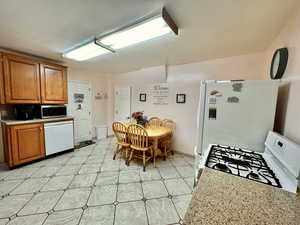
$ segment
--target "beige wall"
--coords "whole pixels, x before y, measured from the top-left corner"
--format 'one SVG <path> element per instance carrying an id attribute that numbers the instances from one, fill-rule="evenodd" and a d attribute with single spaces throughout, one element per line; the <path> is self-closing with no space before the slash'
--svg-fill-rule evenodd
<path id="1" fill-rule="evenodd" d="M 264 72 L 265 64 L 265 53 L 257 53 L 255 54 L 238 56 L 201 62 L 197 63 L 174 66 L 169 67 L 166 74 L 164 66 L 150 68 L 128 73 L 116 75 L 109 81 L 109 89 L 110 97 L 108 105 L 108 124 L 113 123 L 113 87 L 120 85 L 127 85 L 133 87 L 132 104 L 132 111 L 143 110 L 147 116 L 158 116 L 162 118 L 168 118 L 173 119 L 177 125 L 174 141 L 175 140 L 174 146 L 175 150 L 189 154 L 193 154 L 193 149 L 195 145 L 196 123 L 197 109 L 199 94 L 200 81 L 210 79 L 246 79 L 255 80 L 265 78 Z M 150 101 L 144 103 L 139 102 L 139 92 L 148 92 L 150 84 L 167 82 L 169 87 L 169 104 L 165 106 L 152 105 Z M 176 93 L 186 93 L 186 104 L 176 104 Z"/>
<path id="2" fill-rule="evenodd" d="M 272 56 L 274 52 L 277 48 L 286 47 L 289 49 L 289 60 L 287 68 L 283 78 L 283 82 L 280 88 L 279 93 L 279 97 L 277 110 L 276 125 L 276 130 L 283 134 L 289 138 L 300 144 L 300 62 L 300 16 L 300 6 L 294 10 L 294 14 L 290 18 L 288 22 L 281 31 L 277 38 L 272 42 L 266 53 L 267 58 L 266 61 L 265 73 L 269 79 L 269 72 Z"/>
<path id="3" fill-rule="evenodd" d="M 113 120 L 114 105 L 113 90 L 116 85 L 128 85 L 133 87 L 132 106 L 132 111 L 144 110 L 146 115 L 151 116 L 158 116 L 162 118 L 170 118 L 176 121 L 177 125 L 175 136 L 175 150 L 189 154 L 193 154 L 193 150 L 195 143 L 196 119 L 196 114 L 199 95 L 199 90 L 200 80 L 211 79 L 261 79 L 266 78 L 264 73 L 265 67 L 265 53 L 252 54 L 225 58 L 184 65 L 169 66 L 166 76 L 165 66 L 154 67 L 128 73 L 114 75 L 110 74 L 101 74 L 96 71 L 73 68 L 69 68 L 69 80 L 78 80 L 89 81 L 92 86 L 92 122 L 94 126 L 98 124 L 106 124 L 110 127 Z M 169 86 L 170 92 L 169 105 L 161 107 L 155 106 L 149 102 L 143 103 L 138 101 L 140 92 L 147 91 L 150 84 L 160 83 L 167 82 Z M 186 93 L 186 104 L 180 105 L 175 103 L 176 92 Z M 103 100 L 96 100 L 94 95 L 98 92 L 103 92 L 108 93 L 108 98 Z M 3 158 L 1 140 L 0 141 L 0 161 Z M 0 105 L 0 111 L 3 110 Z"/>
<path id="4" fill-rule="evenodd" d="M 68 72 L 69 76 L 69 80 L 77 80 L 86 81 L 90 82 L 92 89 L 92 120 L 93 132 L 93 136 L 95 136 L 95 132 L 94 127 L 96 125 L 106 125 L 107 119 L 107 103 L 108 99 L 103 99 L 99 100 L 95 99 L 95 95 L 102 92 L 107 94 L 108 88 L 108 83 L 107 74 L 99 74 L 99 73 L 95 71 L 85 70 L 73 68 L 69 68 Z"/>

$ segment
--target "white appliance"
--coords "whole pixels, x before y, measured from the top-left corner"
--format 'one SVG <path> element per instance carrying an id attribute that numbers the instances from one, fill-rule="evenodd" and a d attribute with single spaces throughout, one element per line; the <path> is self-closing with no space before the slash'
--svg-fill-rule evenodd
<path id="1" fill-rule="evenodd" d="M 273 130 L 279 81 L 271 81 L 202 81 L 200 88 L 200 100 L 197 117 L 197 134 L 195 152 L 202 156 L 210 144 L 216 143 L 230 146 L 234 146 L 260 152 L 264 152 L 264 142 L 267 136 L 269 130 Z"/>
<path id="2" fill-rule="evenodd" d="M 73 121 L 64 121 L 60 122 L 46 123 L 44 124 L 45 140 L 46 156 L 74 148 L 74 144 Z"/>
<path id="3" fill-rule="evenodd" d="M 296 193 L 299 185 L 300 177 L 300 146 L 296 144 L 284 137 L 274 132 L 270 131 L 265 142 L 265 150 L 263 153 L 250 151 L 235 147 L 216 144 L 211 144 L 203 156 L 198 155 L 196 162 L 197 163 L 196 170 L 196 184 L 203 168 L 207 167 L 249 179 L 258 182 L 271 185 L 285 190 L 291 192 Z"/>

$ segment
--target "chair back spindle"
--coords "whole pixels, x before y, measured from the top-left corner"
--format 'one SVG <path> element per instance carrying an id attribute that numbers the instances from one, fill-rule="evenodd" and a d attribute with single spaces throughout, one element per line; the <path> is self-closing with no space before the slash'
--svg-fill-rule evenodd
<path id="1" fill-rule="evenodd" d="M 130 141 L 132 146 L 136 148 L 147 148 L 148 146 L 148 135 L 146 130 L 142 126 L 135 124 L 128 126 L 128 132 Z"/>
<path id="2" fill-rule="evenodd" d="M 162 126 L 165 127 L 169 128 L 172 130 L 172 134 L 173 133 L 176 127 L 176 123 L 174 121 L 167 119 L 166 119 L 162 121 Z"/>
<path id="3" fill-rule="evenodd" d="M 162 122 L 160 119 L 161 118 L 155 117 L 151 117 L 149 120 L 149 125 L 151 126 L 155 126 L 156 127 L 161 126 Z"/>
<path id="4" fill-rule="evenodd" d="M 114 122 L 112 126 L 113 130 L 118 142 L 123 143 L 128 143 L 127 130 L 127 128 L 123 123 L 119 122 Z"/>

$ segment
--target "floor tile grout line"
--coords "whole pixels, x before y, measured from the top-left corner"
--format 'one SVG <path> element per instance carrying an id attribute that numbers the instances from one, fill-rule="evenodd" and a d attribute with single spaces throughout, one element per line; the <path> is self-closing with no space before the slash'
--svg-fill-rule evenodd
<path id="1" fill-rule="evenodd" d="M 143 201 L 144 203 L 145 213 L 146 211 L 147 224 L 150 225 L 150 222 L 147 210 L 146 203 L 147 199 L 146 199 L 145 194 L 143 189 L 143 185 L 142 184 L 144 183 L 139 183 L 141 184 L 141 188 L 143 195 L 143 199 L 144 197 L 145 201 Z"/>
<path id="2" fill-rule="evenodd" d="M 16 217 L 18 217 L 18 213 L 25 208 L 26 205 L 32 200 L 35 195 L 35 194 L 32 193 L 32 195 L 30 199 L 23 205 L 24 206 L 20 208 L 14 215 L 16 215 Z M 9 219 L 11 217 L 10 215 Z"/>
<path id="3" fill-rule="evenodd" d="M 116 192 L 115 201 L 117 201 L 118 197 L 119 183 L 120 172 L 118 172 L 118 176 L 116 186 Z M 118 203 L 117 205 L 113 204 L 114 206 L 114 212 L 113 225 L 115 224 L 116 215 L 117 209 L 117 207 Z"/>
<path id="4" fill-rule="evenodd" d="M 83 209 L 79 220 L 77 224 L 80 224 L 82 218 L 85 211 L 86 210 L 89 208 L 88 203 L 89 200 L 92 192 L 93 190 L 93 188 L 90 188 L 90 192 L 85 204 L 83 207 L 86 206 L 88 207 L 85 209 L 81 208 Z"/>
<path id="5" fill-rule="evenodd" d="M 175 168 L 179 174 L 180 176 L 180 177 L 192 192 L 193 190 L 193 188 L 192 190 L 188 184 L 185 179 L 186 177 L 181 176 L 181 175 L 176 167 Z"/>
<path id="6" fill-rule="evenodd" d="M 25 178 L 22 182 L 19 182 L 21 183 L 15 186 L 17 187 L 15 187 L 11 190 L 2 198 L 0 199 L 3 199 L 9 196 L 14 196 L 9 194 L 11 193 L 21 185 L 25 182 Z"/>
<path id="7" fill-rule="evenodd" d="M 118 173 L 117 183 L 115 184 L 116 186 L 116 192 L 115 201 L 117 201 L 118 191 L 119 184 L 120 170 L 119 169 Z M 116 216 L 117 209 L 117 205 L 113 204 L 114 206 L 114 212 L 113 225 L 115 224 Z M 103 163 L 106 156 L 107 152 L 106 152 L 104 157 L 103 158 Z"/>
<path id="8" fill-rule="evenodd" d="M 53 205 L 52 210 L 55 212 L 56 211 L 55 208 L 60 200 L 61 200 L 67 189 L 63 190 L 63 192 L 59 199 L 57 201 L 55 205 L 54 203 L 54 207 Z"/>
<path id="9" fill-rule="evenodd" d="M 171 201 L 174 207 L 179 219 L 178 224 L 180 222 L 181 218 L 177 208 L 174 202 L 173 198 L 172 197 Z"/>

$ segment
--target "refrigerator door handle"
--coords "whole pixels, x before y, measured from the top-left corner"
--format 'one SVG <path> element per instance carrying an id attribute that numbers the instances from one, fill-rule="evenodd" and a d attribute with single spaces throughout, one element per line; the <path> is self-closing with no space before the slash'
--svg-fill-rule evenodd
<path id="1" fill-rule="evenodd" d="M 197 129 L 196 136 L 197 134 L 196 141 L 196 146 L 195 150 L 197 151 L 197 154 L 199 154 L 203 155 L 202 149 L 203 139 L 203 132 L 205 116 L 206 97 L 207 88 L 206 86 L 206 82 L 202 81 L 200 87 L 200 92 L 198 109 L 197 116 Z"/>

